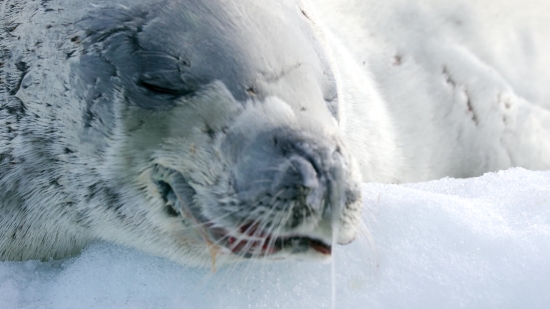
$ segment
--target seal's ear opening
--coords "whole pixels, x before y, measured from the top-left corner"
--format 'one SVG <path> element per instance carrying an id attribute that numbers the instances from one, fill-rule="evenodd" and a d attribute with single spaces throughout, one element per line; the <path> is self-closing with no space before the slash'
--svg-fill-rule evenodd
<path id="1" fill-rule="evenodd" d="M 177 197 L 174 192 L 171 186 L 167 182 L 160 180 L 155 182 L 155 183 L 162 198 L 165 203 L 165 210 L 168 215 L 172 217 L 177 217 L 181 215 L 181 209 L 176 208 L 177 202 Z"/>

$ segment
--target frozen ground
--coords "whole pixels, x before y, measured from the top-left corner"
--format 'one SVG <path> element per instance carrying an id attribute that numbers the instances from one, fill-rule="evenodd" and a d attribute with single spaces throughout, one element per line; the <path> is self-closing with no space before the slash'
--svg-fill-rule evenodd
<path id="1" fill-rule="evenodd" d="M 337 248 L 335 256 L 336 278 L 336 308 L 548 308 L 550 298 L 550 172 L 534 172 L 521 169 L 514 169 L 465 180 L 447 179 L 411 185 L 364 184 L 365 222 L 370 226 L 372 246 L 365 237 L 351 245 Z M 219 270 L 213 274 L 208 270 L 191 269 L 129 249 L 103 243 L 88 247 L 80 256 L 61 261 L 43 262 L 0 262 L 0 308 L 289 308 L 331 308 L 331 266 L 299 263 L 245 264 Z"/>

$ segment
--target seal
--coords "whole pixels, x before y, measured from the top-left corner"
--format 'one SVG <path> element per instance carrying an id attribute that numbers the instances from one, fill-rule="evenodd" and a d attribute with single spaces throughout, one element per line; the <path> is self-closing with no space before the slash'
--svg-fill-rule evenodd
<path id="1" fill-rule="evenodd" d="M 75 253 L 97 238 L 129 246 L 190 265 L 208 265 L 212 259 L 221 264 L 244 259 L 272 259 L 327 260 L 335 243 L 351 243 L 359 226 L 361 176 L 337 126 L 337 96 L 335 78 L 314 29 L 293 0 L 274 3 L 215 1 L 104 1 L 91 5 L 86 1 L 25 2 L 9 0 L 2 9 L 9 22 L 2 29 L 0 185 L 0 260 L 63 258 Z"/>
<path id="2" fill-rule="evenodd" d="M 4 0 L 0 14 L 5 17 L 0 32 L 0 260 L 15 260 L 61 258 L 75 254 L 92 241 L 104 240 L 136 248 L 189 265 L 223 264 L 244 260 L 328 260 L 334 245 L 351 243 L 361 226 L 361 181 L 402 182 L 427 180 L 445 176 L 464 177 L 517 165 L 538 168 L 550 167 L 550 147 L 546 142 L 532 143 L 520 137 L 543 138 L 549 132 L 533 126 L 528 130 L 520 129 L 521 102 L 515 97 L 502 96 L 501 102 L 513 102 L 513 106 L 504 112 L 486 108 L 486 100 L 467 100 L 459 109 L 453 100 L 416 101 L 410 100 L 387 101 L 368 70 L 359 65 L 362 54 L 337 30 L 346 17 L 335 10 L 332 15 L 316 6 L 316 2 L 278 1 L 119 0 L 115 1 L 34 1 Z M 438 87 L 449 87 L 447 96 L 454 98 L 465 78 L 450 63 L 439 73 Z M 510 124 L 502 127 L 503 115 Z"/>

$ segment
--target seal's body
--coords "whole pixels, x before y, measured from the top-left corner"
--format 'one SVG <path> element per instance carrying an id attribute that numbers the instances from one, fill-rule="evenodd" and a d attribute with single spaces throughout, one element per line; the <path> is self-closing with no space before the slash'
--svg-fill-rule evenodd
<path id="1" fill-rule="evenodd" d="M 95 239 L 109 240 L 192 265 L 209 264 L 210 257 L 229 262 L 249 258 L 318 260 L 330 256 L 332 243 L 346 244 L 353 240 L 360 224 L 360 173 L 365 181 L 399 182 L 432 179 L 447 175 L 464 177 L 515 165 L 492 152 L 496 137 L 493 122 L 501 114 L 477 110 L 476 117 L 451 110 L 444 115 L 419 102 L 404 102 L 401 106 L 385 105 L 365 72 L 355 65 L 353 50 L 338 41 L 329 21 L 312 3 L 240 1 L 101 1 L 92 5 L 84 1 L 31 2 L 10 0 L 3 2 L 0 39 L 0 260 L 14 260 L 64 257 L 76 252 Z M 528 167 L 546 168 L 550 146 L 526 143 L 522 152 L 537 151 Z M 416 107 L 427 114 L 419 118 L 402 110 Z M 536 138 L 547 133 L 540 131 L 524 131 Z M 507 119 L 519 120 L 513 111 L 507 111 Z M 478 126 L 480 135 L 467 125 Z"/>

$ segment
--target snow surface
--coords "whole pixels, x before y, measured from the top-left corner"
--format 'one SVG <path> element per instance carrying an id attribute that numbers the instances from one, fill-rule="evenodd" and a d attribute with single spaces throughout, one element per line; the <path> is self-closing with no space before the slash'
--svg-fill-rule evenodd
<path id="1" fill-rule="evenodd" d="M 371 237 L 363 237 L 349 246 L 338 246 L 335 251 L 336 282 L 336 307 L 342 308 L 549 308 L 550 297 L 550 172 L 535 172 L 522 169 L 513 169 L 470 179 L 445 179 L 423 183 L 403 185 L 363 184 L 365 223 L 369 226 Z M 0 262 L 0 308 L 330 308 L 332 300 L 331 289 L 331 265 L 294 262 L 270 263 L 247 263 L 220 269 L 214 274 L 209 270 L 189 268 L 133 250 L 105 243 L 98 243 L 89 247 L 79 256 L 66 260 L 46 262 Z"/>

